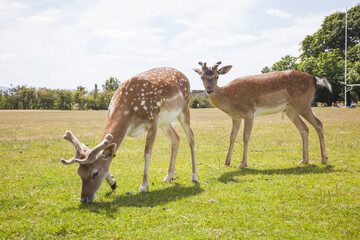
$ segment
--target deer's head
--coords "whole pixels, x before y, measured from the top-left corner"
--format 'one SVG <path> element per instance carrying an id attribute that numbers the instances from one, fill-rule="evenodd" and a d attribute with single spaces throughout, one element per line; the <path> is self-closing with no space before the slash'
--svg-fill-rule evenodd
<path id="1" fill-rule="evenodd" d="M 85 145 L 80 143 L 77 138 L 73 135 L 71 131 L 66 131 L 64 138 L 65 139 L 72 143 L 75 149 L 76 153 L 75 157 L 68 160 L 62 159 L 61 160 L 62 163 L 67 165 L 75 163 L 75 162 L 79 164 L 78 173 L 82 179 L 81 202 L 91 202 L 94 200 L 96 193 L 109 173 L 109 167 L 113 156 L 116 151 L 116 144 L 111 142 L 113 138 L 111 134 L 107 134 L 104 138 L 102 142 L 92 149 L 87 148 Z"/>
<path id="2" fill-rule="evenodd" d="M 219 61 L 211 67 L 207 67 L 205 63 L 199 62 L 199 65 L 203 68 L 199 69 L 194 69 L 194 71 L 198 73 L 201 77 L 206 92 L 210 95 L 214 94 L 217 84 L 217 82 L 219 75 L 227 74 L 225 73 L 229 72 L 232 67 L 231 65 L 225 66 L 219 69 L 218 70 L 218 66 L 222 63 Z"/>

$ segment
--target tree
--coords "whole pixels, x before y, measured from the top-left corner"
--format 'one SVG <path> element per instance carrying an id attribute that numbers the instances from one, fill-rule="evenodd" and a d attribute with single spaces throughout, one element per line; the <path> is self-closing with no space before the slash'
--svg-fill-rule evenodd
<path id="1" fill-rule="evenodd" d="M 87 92 L 83 86 L 78 86 L 76 91 L 74 95 L 74 101 L 77 106 L 79 110 L 84 110 L 86 105 L 86 99 L 85 94 L 86 96 Z"/>
<path id="2" fill-rule="evenodd" d="M 301 43 L 301 53 L 298 59 L 299 63 L 295 62 L 297 58 L 287 55 L 273 65 L 271 69 L 268 66 L 263 68 L 262 73 L 269 71 L 275 71 L 287 69 L 295 69 L 309 73 L 319 77 L 326 77 L 333 87 L 333 93 L 329 94 L 324 88 L 317 88 L 315 95 L 316 100 L 327 103 L 329 105 L 334 102 L 344 98 L 344 84 L 345 52 L 345 12 L 337 12 L 330 15 L 325 18 L 320 29 L 312 35 L 308 35 Z M 347 79 L 347 83 L 360 83 L 360 4 L 348 10 L 348 37 L 347 41 L 348 59 L 347 70 L 348 74 Z M 350 93 L 350 97 L 354 100 L 359 100 L 360 92 L 360 88 L 353 88 Z"/>
<path id="3" fill-rule="evenodd" d="M 37 92 L 38 102 L 38 108 L 41 109 L 45 110 L 46 109 L 54 109 L 55 103 L 56 94 L 54 90 L 49 89 L 45 88 L 39 88 Z"/>
<path id="4" fill-rule="evenodd" d="M 209 100 L 205 93 L 198 93 L 200 94 L 193 95 L 190 100 L 189 105 L 192 108 L 211 108 L 215 107 L 213 105 Z"/>
<path id="5" fill-rule="evenodd" d="M 22 86 L 19 92 L 20 97 L 22 102 L 22 109 L 30 109 L 35 108 L 36 104 L 36 92 L 34 87 L 27 88 L 26 86 Z"/>
<path id="6" fill-rule="evenodd" d="M 303 59 L 313 56 L 316 58 L 323 52 L 327 52 L 335 49 L 339 49 L 343 52 L 345 49 L 345 12 L 336 12 L 326 17 L 323 22 L 320 29 L 312 35 L 308 35 L 301 43 L 302 54 L 299 56 Z M 347 30 L 348 38 L 347 44 L 348 50 L 356 46 L 360 41 L 360 3 L 358 5 L 352 8 L 348 12 L 348 32 Z"/>
<path id="7" fill-rule="evenodd" d="M 270 72 L 272 70 L 267 66 L 265 66 L 261 71 L 262 74 Z"/>
<path id="8" fill-rule="evenodd" d="M 115 92 L 120 85 L 120 81 L 117 78 L 111 77 L 104 82 L 106 83 L 102 85 L 103 91 L 106 92 Z"/>
<path id="9" fill-rule="evenodd" d="M 55 104 L 57 109 L 64 110 L 71 110 L 72 106 L 73 97 L 73 93 L 71 91 L 67 90 L 57 90 L 56 93 L 57 97 L 56 98 Z"/>

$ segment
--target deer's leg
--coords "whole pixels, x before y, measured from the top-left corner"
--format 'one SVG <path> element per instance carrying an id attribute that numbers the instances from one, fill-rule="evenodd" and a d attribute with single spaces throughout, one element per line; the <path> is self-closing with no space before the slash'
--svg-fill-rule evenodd
<path id="1" fill-rule="evenodd" d="M 250 137 L 253 125 L 254 117 L 254 113 L 251 112 L 251 113 L 246 114 L 244 117 L 244 123 L 243 140 L 244 144 L 243 149 L 243 156 L 242 161 L 239 167 L 239 168 L 243 168 L 247 167 L 247 154 L 248 144 Z"/>
<path id="2" fill-rule="evenodd" d="M 161 128 L 165 135 L 169 138 L 171 145 L 171 157 L 168 172 L 167 176 L 164 178 L 163 182 L 169 182 L 173 179 L 175 170 L 175 165 L 178 148 L 180 142 L 180 138 L 173 127 L 172 127 L 170 123 L 168 126 Z"/>
<path id="3" fill-rule="evenodd" d="M 238 120 L 234 120 L 233 118 L 232 123 L 232 128 L 230 138 L 230 143 L 226 159 L 224 163 L 225 167 L 226 166 L 230 165 L 231 161 L 231 158 L 234 144 L 236 141 L 239 130 L 241 125 L 242 119 Z"/>
<path id="4" fill-rule="evenodd" d="M 110 171 L 109 170 L 106 176 L 106 180 L 109 185 L 112 189 L 114 191 L 117 187 L 116 182 L 112 175 Z M 117 149 L 119 148 L 122 142 L 126 135 L 126 129 L 120 131 L 118 137 L 117 136 L 115 142 L 117 145 Z M 105 134 L 104 132 L 103 139 Z M 116 152 L 115 150 L 114 154 Z"/>
<path id="5" fill-rule="evenodd" d="M 148 186 L 148 177 L 149 163 L 152 150 L 154 142 L 156 137 L 158 126 L 158 124 L 156 120 L 148 130 L 147 136 L 146 139 L 145 150 L 144 154 L 145 162 L 144 172 L 143 179 L 142 183 L 139 189 L 140 192 L 144 192 L 147 190 Z"/>
<path id="6" fill-rule="evenodd" d="M 117 186 L 116 183 L 116 182 L 113 177 L 111 173 L 109 172 L 111 171 L 109 171 L 106 176 L 106 180 L 109 185 L 112 189 L 113 190 L 115 190 Z"/>
<path id="7" fill-rule="evenodd" d="M 303 148 L 303 160 L 297 164 L 307 164 L 309 160 L 308 149 L 308 137 L 309 129 L 304 122 L 300 117 L 292 108 L 288 108 L 286 111 L 286 114 L 289 118 L 294 124 L 298 129 L 300 133 L 302 138 Z"/>
<path id="8" fill-rule="evenodd" d="M 319 138 L 321 151 L 322 159 L 322 164 L 327 164 L 327 159 L 328 159 L 325 147 L 325 144 L 323 130 L 323 125 L 321 121 L 314 115 L 310 107 L 307 111 L 299 114 L 306 119 L 315 129 L 317 132 Z"/>
<path id="9" fill-rule="evenodd" d="M 237 136 L 238 135 L 241 124 L 242 119 L 238 120 L 233 119 L 232 121 L 233 123 L 230 136 L 230 143 L 228 153 L 226 157 L 225 163 L 224 164 L 225 166 L 229 166 L 231 161 L 231 156 Z"/>
<path id="10" fill-rule="evenodd" d="M 192 130 L 190 126 L 190 113 L 188 108 L 185 108 L 179 116 L 178 119 L 187 137 L 188 143 L 190 147 L 192 163 L 192 174 L 191 181 L 195 183 L 199 182 L 197 180 L 198 175 L 196 166 L 195 155 L 194 135 Z"/>

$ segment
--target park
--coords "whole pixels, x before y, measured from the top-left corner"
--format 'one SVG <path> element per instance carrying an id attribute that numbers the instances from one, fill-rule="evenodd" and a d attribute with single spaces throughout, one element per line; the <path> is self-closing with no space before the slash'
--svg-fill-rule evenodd
<path id="1" fill-rule="evenodd" d="M 81 142 L 93 146 L 97 144 L 106 121 L 107 111 L 68 111 L 0 110 L 1 171 L 0 175 L 1 217 L 0 237 L 6 239 L 35 239 L 39 238 L 56 239 L 92 238 L 105 239 L 169 239 L 225 239 L 263 238 L 356 239 L 359 235 L 360 207 L 360 178 L 359 145 L 360 109 L 338 109 L 331 107 L 317 107 L 312 110 L 323 123 L 326 146 L 329 158 L 327 165 L 322 165 L 316 131 L 310 125 L 309 144 L 310 163 L 306 165 L 296 165 L 301 159 L 301 138 L 295 126 L 282 113 L 256 117 L 249 145 L 247 169 L 239 169 L 243 145 L 240 137 L 235 144 L 232 164 L 227 167 L 223 166 L 227 151 L 232 120 L 217 108 L 191 109 L 191 123 L 195 136 L 196 155 L 199 184 L 191 183 L 191 158 L 185 135 L 181 130 L 180 124 L 174 121 L 174 127 L 180 135 L 180 143 L 174 180 L 169 183 L 161 183 L 167 171 L 170 154 L 170 145 L 165 135 L 159 131 L 155 143 L 150 163 L 149 188 L 147 192 L 137 193 L 143 170 L 143 151 L 146 135 L 125 139 L 112 162 L 111 171 L 117 181 L 118 187 L 114 193 L 105 183 L 100 189 L 94 202 L 85 205 L 79 201 L 81 180 L 77 174 L 75 165 L 65 166 L 59 162 L 62 157 L 73 157 L 73 147 L 61 137 L 67 129 L 72 129 Z"/>
<path id="2" fill-rule="evenodd" d="M 228 1 L 221 4 L 215 1 L 193 2 L 131 1 L 53 2 L 5 2 L 0 5 L 4 16 L 1 20 L 1 45 L 0 126 L 0 239 L 360 239 L 360 107 L 360 3 L 348 9 L 345 3 L 320 1 L 296 3 L 281 1 Z"/>

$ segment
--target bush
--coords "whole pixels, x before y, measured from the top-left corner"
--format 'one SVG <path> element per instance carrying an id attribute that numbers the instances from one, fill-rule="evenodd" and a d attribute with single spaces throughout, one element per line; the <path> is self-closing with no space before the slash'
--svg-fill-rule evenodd
<path id="1" fill-rule="evenodd" d="M 206 94 L 204 93 L 200 93 L 192 96 L 190 100 L 190 108 L 214 108 L 214 106 L 209 100 Z"/>

